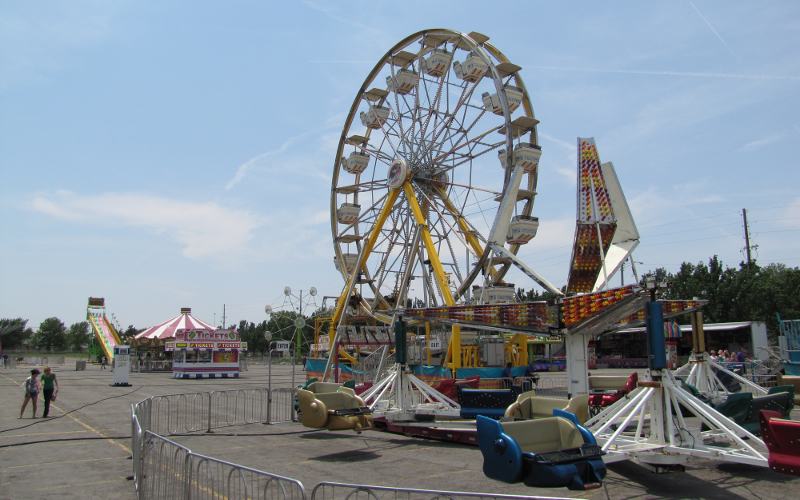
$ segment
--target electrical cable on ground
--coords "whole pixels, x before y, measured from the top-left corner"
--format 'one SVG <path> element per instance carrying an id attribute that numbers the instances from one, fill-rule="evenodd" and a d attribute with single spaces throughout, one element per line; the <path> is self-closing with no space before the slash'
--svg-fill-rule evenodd
<path id="1" fill-rule="evenodd" d="M 69 438 L 58 438 L 32 441 L 28 441 L 5 444 L 0 445 L 0 449 L 39 444 L 45 444 L 57 442 L 87 441 L 98 440 L 120 440 L 131 439 L 132 435 L 122 435 L 120 436 L 92 436 Z M 214 437 L 218 436 L 231 437 L 248 437 L 273 436 L 296 435 L 317 432 L 319 430 L 304 430 L 302 431 L 293 431 L 278 433 L 215 433 L 217 432 L 208 433 L 204 432 L 200 433 L 181 433 L 169 434 L 168 437 Z"/>
<path id="2" fill-rule="evenodd" d="M 44 418 L 39 419 L 29 424 L 17 427 L 4 429 L 0 429 L 0 433 L 23 429 L 42 423 L 56 420 L 87 407 L 112 399 L 124 397 L 136 392 L 145 386 L 140 386 L 132 390 L 122 394 L 107 397 L 93 402 L 87 403 L 83 405 L 66 412 L 61 415 L 46 419 Z M 108 439 L 107 437 L 102 439 Z"/>

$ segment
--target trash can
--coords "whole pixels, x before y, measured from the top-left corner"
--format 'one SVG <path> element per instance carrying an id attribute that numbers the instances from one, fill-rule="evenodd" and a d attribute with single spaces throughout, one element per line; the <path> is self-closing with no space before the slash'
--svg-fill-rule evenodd
<path id="1" fill-rule="evenodd" d="M 85 371 L 86 367 L 86 361 L 84 360 L 76 360 L 76 365 L 75 370 L 78 371 Z"/>

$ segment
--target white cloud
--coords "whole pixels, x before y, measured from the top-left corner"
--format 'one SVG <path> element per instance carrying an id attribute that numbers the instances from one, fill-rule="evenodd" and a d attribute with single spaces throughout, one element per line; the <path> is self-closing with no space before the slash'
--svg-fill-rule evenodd
<path id="1" fill-rule="evenodd" d="M 256 228 L 265 221 L 250 212 L 225 207 L 213 202 L 184 201 L 136 193 L 105 193 L 97 195 L 82 195 L 61 191 L 51 194 L 38 194 L 31 201 L 31 208 L 38 212 L 60 219 L 92 224 L 109 224 L 143 228 L 154 232 L 181 245 L 183 255 L 192 259 L 213 258 L 225 259 L 246 250 Z"/>
<path id="2" fill-rule="evenodd" d="M 269 159 L 273 157 L 278 156 L 286 152 L 299 140 L 309 135 L 309 131 L 304 133 L 293 136 L 287 139 L 277 148 L 258 155 L 246 161 L 237 168 L 234 175 L 225 186 L 225 190 L 230 190 L 242 181 L 251 169 L 256 168 L 270 167 Z"/>
<path id="3" fill-rule="evenodd" d="M 768 136 L 749 142 L 745 144 L 741 147 L 739 149 L 740 152 L 749 152 L 758 150 L 768 145 L 778 142 L 783 139 L 785 135 L 783 133 L 779 133 Z"/>

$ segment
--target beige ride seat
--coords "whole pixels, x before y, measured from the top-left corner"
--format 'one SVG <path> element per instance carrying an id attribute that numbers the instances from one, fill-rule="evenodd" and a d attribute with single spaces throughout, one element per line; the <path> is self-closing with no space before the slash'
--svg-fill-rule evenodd
<path id="1" fill-rule="evenodd" d="M 354 390 L 334 383 L 316 382 L 309 385 L 308 389 L 297 389 L 297 395 L 300 421 L 304 426 L 317 429 L 340 430 L 360 430 L 371 427 L 371 412 L 360 397 L 356 396 Z"/>
<path id="2" fill-rule="evenodd" d="M 593 391 L 617 391 L 625 388 L 628 380 L 628 375 L 620 376 L 610 376 L 606 375 L 600 376 L 593 375 L 588 377 L 589 389 Z"/>
<path id="3" fill-rule="evenodd" d="M 540 419 L 514 422 L 503 422 L 502 427 L 504 432 L 515 439 L 523 452 L 531 452 L 539 454 L 581 447 L 584 443 L 584 439 L 577 427 L 571 422 L 565 418 L 548 416 Z"/>
<path id="4" fill-rule="evenodd" d="M 504 419 L 513 421 L 520 420 L 528 420 L 552 417 L 554 408 L 568 411 L 576 415 L 578 422 L 582 424 L 587 420 L 589 415 L 588 406 L 588 395 L 578 395 L 572 398 L 568 401 L 560 398 L 545 397 L 535 396 L 535 391 L 529 391 L 519 395 L 516 401 L 506 409 Z"/>

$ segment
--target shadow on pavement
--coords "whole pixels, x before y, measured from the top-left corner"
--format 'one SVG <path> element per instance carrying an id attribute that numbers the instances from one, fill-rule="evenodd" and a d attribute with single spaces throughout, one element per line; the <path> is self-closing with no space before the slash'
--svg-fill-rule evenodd
<path id="1" fill-rule="evenodd" d="M 607 498 L 650 498 L 654 497 L 665 498 L 697 498 L 735 500 L 750 500 L 752 496 L 745 497 L 731 492 L 728 488 L 737 487 L 743 487 L 743 483 L 729 484 L 725 487 L 720 487 L 720 482 L 700 479 L 686 472 L 672 472 L 660 474 L 654 473 L 645 468 L 630 462 L 620 462 L 613 464 L 609 464 L 608 469 L 616 474 L 614 476 L 608 475 L 604 481 L 603 488 Z M 613 488 L 613 493 L 608 489 Z"/>

